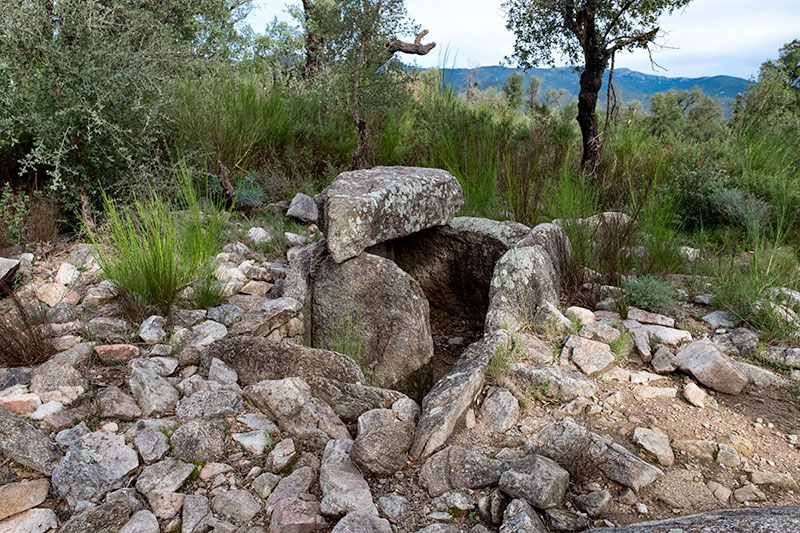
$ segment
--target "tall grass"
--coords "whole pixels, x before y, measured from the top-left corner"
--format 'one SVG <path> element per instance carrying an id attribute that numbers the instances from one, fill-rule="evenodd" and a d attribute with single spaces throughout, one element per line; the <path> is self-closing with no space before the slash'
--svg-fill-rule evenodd
<path id="1" fill-rule="evenodd" d="M 222 212 L 210 202 L 202 211 L 190 172 L 183 167 L 177 173 L 179 196 L 173 203 L 152 192 L 146 198 L 136 200 L 131 208 L 117 205 L 114 200 L 104 194 L 104 209 L 107 220 L 107 242 L 101 242 L 97 234 L 87 227 L 88 232 L 95 247 L 103 276 L 113 283 L 123 298 L 141 311 L 154 309 L 168 315 L 180 292 L 198 280 L 210 277 L 213 271 L 212 261 L 222 242 L 224 225 Z"/>

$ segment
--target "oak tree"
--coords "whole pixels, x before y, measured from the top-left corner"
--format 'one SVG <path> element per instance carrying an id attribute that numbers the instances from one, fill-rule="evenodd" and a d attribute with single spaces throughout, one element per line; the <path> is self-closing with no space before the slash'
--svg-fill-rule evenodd
<path id="1" fill-rule="evenodd" d="M 594 173 L 600 156 L 601 143 L 598 134 L 596 107 L 603 76 L 609 61 L 616 52 L 638 48 L 650 49 L 660 29 L 657 25 L 659 16 L 687 5 L 692 0 L 506 0 L 503 4 L 508 16 L 507 26 L 514 34 L 516 39 L 513 56 L 521 66 L 528 68 L 541 64 L 555 65 L 556 60 L 566 60 L 575 65 L 581 65 L 580 88 L 577 119 L 581 129 L 583 144 L 582 166 L 588 173 Z"/>

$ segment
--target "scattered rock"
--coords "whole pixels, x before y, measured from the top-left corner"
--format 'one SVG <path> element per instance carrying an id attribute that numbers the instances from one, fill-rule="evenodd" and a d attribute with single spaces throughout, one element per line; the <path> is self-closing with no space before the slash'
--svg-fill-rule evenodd
<path id="1" fill-rule="evenodd" d="M 565 367 L 555 366 L 538 366 L 525 363 L 515 363 L 509 367 L 510 378 L 525 390 L 533 390 L 537 391 L 547 398 L 560 402 L 568 402 L 579 397 L 591 397 L 596 389 L 595 383 L 580 372 Z"/>
<path id="2" fill-rule="evenodd" d="M 517 498 L 522 498 L 535 507 L 542 509 L 560 506 L 569 484 L 569 473 L 551 459 L 534 454 L 514 463 L 512 467 L 504 472 L 499 481 L 499 487 L 510 496 Z"/>
<path id="3" fill-rule="evenodd" d="M 6 519 L 0 522 L 0 532 L 5 533 L 44 533 L 58 527 L 57 515 L 50 509 L 37 508 L 26 511 Z"/>
<path id="4" fill-rule="evenodd" d="M 148 370 L 133 367 L 129 381 L 130 390 L 140 407 L 144 416 L 164 415 L 173 411 L 179 399 L 178 391 L 164 378 Z"/>
<path id="5" fill-rule="evenodd" d="M 37 479 L 37 480 L 14 482 L 0 486 L 0 521 L 8 517 L 27 510 L 41 504 L 47 496 L 50 486 L 50 484 L 47 479 Z M 2 522 L 0 522 L 0 530 L 2 530 Z"/>
<path id="6" fill-rule="evenodd" d="M 296 497 L 282 499 L 275 504 L 270 523 L 270 533 L 294 532 L 301 533 L 310 533 L 325 528 L 327 524 L 324 518 L 320 513 L 320 505 L 316 502 L 303 500 Z"/>
<path id="7" fill-rule="evenodd" d="M 707 403 L 714 401 L 707 393 L 693 382 L 689 382 L 684 386 L 683 393 L 685 399 L 691 404 L 701 409 L 705 407 Z"/>
<path id="8" fill-rule="evenodd" d="M 214 419 L 197 419 L 191 420 L 177 428 L 170 439 L 176 456 L 186 461 L 199 461 L 206 462 L 215 460 L 223 456 L 225 452 L 225 441 L 226 423 L 224 419 L 216 418 Z"/>
<path id="9" fill-rule="evenodd" d="M 391 523 L 398 524 L 405 520 L 407 516 L 409 502 L 405 497 L 395 494 L 384 496 L 379 498 L 377 502 L 377 506 L 381 514 L 387 518 Z"/>
<path id="10" fill-rule="evenodd" d="M 136 346 L 125 344 L 115 344 L 113 345 L 103 345 L 94 347 L 94 352 L 103 363 L 111 365 L 110 364 L 126 363 L 139 356 L 139 350 Z"/>
<path id="11" fill-rule="evenodd" d="M 584 494 L 580 495 L 575 498 L 575 502 L 579 509 L 580 509 L 591 517 L 596 518 L 603 515 L 612 500 L 611 494 L 605 490 L 597 490 Z"/>
<path id="12" fill-rule="evenodd" d="M 228 517 L 236 524 L 242 525 L 251 521 L 261 510 L 261 506 L 254 496 L 248 490 L 238 489 L 224 491 L 214 497 L 211 502 L 211 509 L 216 513 Z"/>
<path id="13" fill-rule="evenodd" d="M 537 514 L 531 506 L 523 500 L 519 499 L 513 499 L 504 512 L 503 523 L 500 529 L 500 533 L 548 533 L 548 531 Z"/>
<path id="14" fill-rule="evenodd" d="M 388 521 L 368 513 L 360 512 L 351 512 L 341 519 L 333 529 L 331 533 L 392 533 L 392 529 Z"/>
<path id="15" fill-rule="evenodd" d="M 309 445 L 318 449 L 322 447 L 331 439 L 351 439 L 350 435 L 344 424 L 324 401 L 312 397 L 310 388 L 305 381 L 297 377 L 280 380 L 266 380 L 246 388 L 245 393 L 249 400 L 269 416 L 275 419 L 282 428 L 297 438 L 307 441 Z"/>
<path id="16" fill-rule="evenodd" d="M 159 533 L 160 531 L 158 520 L 154 514 L 147 510 L 141 510 L 134 513 L 129 520 L 119 531 L 119 533 Z"/>
<path id="17" fill-rule="evenodd" d="M 485 424 L 495 432 L 502 433 L 514 426 L 519 418 L 520 412 L 520 408 L 518 400 L 508 391 L 504 389 L 495 387 L 490 389 L 481 407 L 481 418 Z"/>
<path id="18" fill-rule="evenodd" d="M 419 474 L 419 481 L 423 488 L 427 489 L 431 497 L 435 497 L 450 491 L 460 489 L 478 489 L 491 486 L 498 483 L 505 468 L 504 462 L 495 459 L 491 459 L 479 453 L 457 446 L 450 446 L 431 456 L 424 464 Z"/>
<path id="19" fill-rule="evenodd" d="M 713 342 L 707 339 L 703 339 L 692 343 L 680 350 L 677 355 L 680 362 L 680 369 L 693 375 L 698 381 L 715 390 L 728 394 L 739 394 L 747 384 L 747 379 L 740 373 L 736 367 Z"/>
<path id="20" fill-rule="evenodd" d="M 207 390 L 195 393 L 180 400 L 175 411 L 178 418 L 184 421 L 199 418 L 209 418 L 232 415 L 241 412 L 244 408 L 241 398 L 237 393 L 227 390 Z"/>
<path id="21" fill-rule="evenodd" d="M 570 335 L 565 342 L 561 357 L 565 360 L 570 360 L 580 368 L 585 374 L 590 376 L 596 374 L 601 373 L 609 368 L 615 362 L 615 356 L 607 344 L 582 338 L 574 335 Z"/>
<path id="22" fill-rule="evenodd" d="M 662 466 L 668 467 L 674 465 L 674 454 L 668 437 L 662 430 L 655 428 L 650 429 L 648 428 L 636 427 L 633 433 L 633 438 L 634 442 L 653 455 Z"/>
<path id="23" fill-rule="evenodd" d="M 316 478 L 315 471 L 309 467 L 303 467 L 295 470 L 288 476 L 282 479 L 273 490 L 266 501 L 265 511 L 268 518 L 272 513 L 276 506 L 281 500 L 297 498 L 300 494 L 308 492 L 311 485 Z M 316 513 L 319 514 L 319 507 L 317 504 Z"/>
<path id="24" fill-rule="evenodd" d="M 638 322 L 642 324 L 649 324 L 667 327 L 668 328 L 674 328 L 675 324 L 675 320 L 673 318 L 650 312 L 632 306 L 628 308 L 627 318 Z"/>
<path id="25" fill-rule="evenodd" d="M 153 429 L 142 433 L 135 437 L 134 443 L 138 451 L 144 462 L 150 463 L 159 459 L 168 451 L 169 445 L 169 439 L 161 430 Z"/>
<path id="26" fill-rule="evenodd" d="M 309 224 L 316 224 L 318 221 L 318 214 L 319 216 L 317 205 L 313 198 L 302 193 L 298 193 L 292 200 L 286 215 L 289 217 L 295 218 Z"/>
<path id="27" fill-rule="evenodd" d="M 32 425 L 21 417 L 0 409 L 0 453 L 23 465 L 48 476 L 52 475 L 62 456 L 56 444 L 43 432 Z"/>
<path id="28" fill-rule="evenodd" d="M 165 328 L 166 321 L 162 316 L 154 315 L 147 318 L 141 325 L 138 332 L 138 336 L 145 342 L 151 344 L 158 344 L 164 341 L 167 335 Z"/>
<path id="29" fill-rule="evenodd" d="M 596 434 L 591 432 L 569 419 L 547 425 L 538 431 L 531 442 L 526 447 L 563 465 L 581 464 L 586 461 L 596 465 L 609 478 L 637 491 L 641 488 L 653 482 L 662 474 L 661 470 L 640 459 L 621 446 L 610 442 Z"/>
<path id="30" fill-rule="evenodd" d="M 378 512 L 373 502 L 369 486 L 350 458 L 350 450 L 354 441 L 342 439 L 328 441 L 324 451 L 319 481 L 323 496 L 320 506 L 322 514 L 332 516 L 341 516 L 353 511 L 366 513 L 377 516 Z"/>
<path id="31" fill-rule="evenodd" d="M 766 500 L 766 495 L 752 483 L 750 483 L 733 491 L 733 496 L 735 500 L 741 503 L 758 501 L 762 501 Z"/>
<path id="32" fill-rule="evenodd" d="M 117 387 L 112 386 L 104 389 L 99 392 L 96 397 L 96 401 L 99 407 L 101 416 L 105 418 L 116 418 L 122 420 L 131 420 L 136 419 L 142 416 L 142 411 L 131 396 L 127 395 Z"/>
<path id="33" fill-rule="evenodd" d="M 680 365 L 680 361 L 673 351 L 661 345 L 655 352 L 650 363 L 655 371 L 660 374 L 666 374 L 671 373 L 678 369 Z"/>
<path id="34" fill-rule="evenodd" d="M 126 445 L 122 436 L 114 435 L 104 431 L 97 431 L 82 436 L 71 443 L 69 449 L 52 474 L 52 483 L 57 492 L 66 499 L 70 507 L 74 509 L 84 502 L 96 501 L 109 491 L 123 487 L 126 475 L 139 466 L 137 453 Z"/>
<path id="35" fill-rule="evenodd" d="M 279 441 L 266 457 L 264 467 L 271 472 L 276 474 L 283 470 L 295 457 L 296 453 L 294 441 L 291 439 L 284 439 Z"/>
<path id="36" fill-rule="evenodd" d="M 711 328 L 730 328 L 735 327 L 739 320 L 737 316 L 725 311 L 715 311 L 703 317 L 702 320 L 708 324 Z"/>

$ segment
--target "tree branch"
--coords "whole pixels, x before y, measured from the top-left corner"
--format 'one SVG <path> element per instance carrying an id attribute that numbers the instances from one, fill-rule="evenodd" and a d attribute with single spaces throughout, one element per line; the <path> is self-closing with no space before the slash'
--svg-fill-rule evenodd
<path id="1" fill-rule="evenodd" d="M 421 41 L 429 32 L 428 30 L 424 30 L 416 36 L 414 43 L 408 43 L 395 39 L 391 40 L 387 45 L 387 52 L 390 56 L 397 52 L 408 54 L 425 56 L 436 46 L 435 42 L 423 45 Z"/>
<path id="2" fill-rule="evenodd" d="M 632 44 L 644 44 L 652 41 L 661 29 L 657 27 L 652 30 L 638 35 L 629 37 L 607 50 L 608 55 L 615 53 L 615 52 Z"/>
<path id="3" fill-rule="evenodd" d="M 603 42 L 605 42 L 610 32 L 627 10 L 631 7 L 635 0 L 628 0 L 628 2 L 621 8 L 619 12 L 616 16 L 607 27 L 603 37 Z"/>

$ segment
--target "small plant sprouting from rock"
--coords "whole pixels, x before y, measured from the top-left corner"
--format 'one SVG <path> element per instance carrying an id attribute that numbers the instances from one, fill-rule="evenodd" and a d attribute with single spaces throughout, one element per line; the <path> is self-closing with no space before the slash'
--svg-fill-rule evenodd
<path id="1" fill-rule="evenodd" d="M 625 359 L 629 357 L 632 351 L 634 343 L 633 338 L 628 331 L 619 328 L 621 333 L 618 338 L 610 342 L 609 341 L 609 346 L 614 354 L 617 361 L 618 360 Z"/>
<path id="2" fill-rule="evenodd" d="M 334 351 L 350 356 L 360 366 L 362 353 L 362 339 L 359 324 L 359 314 L 357 309 L 354 311 L 344 310 L 340 310 L 336 334 L 329 348 Z"/>

